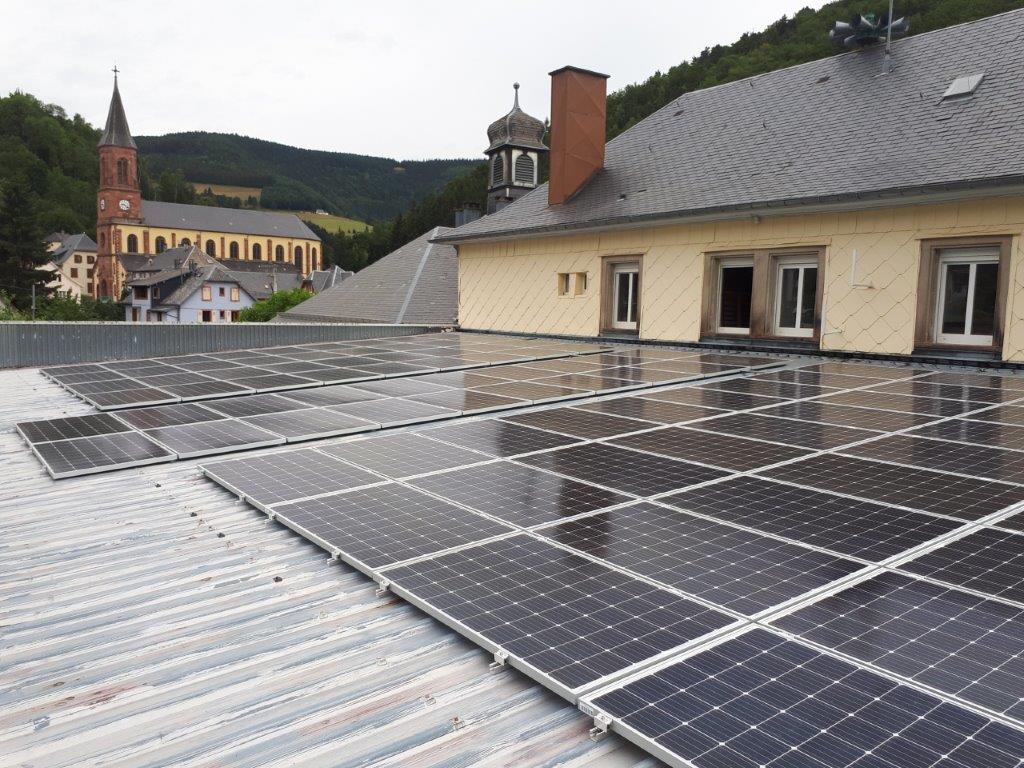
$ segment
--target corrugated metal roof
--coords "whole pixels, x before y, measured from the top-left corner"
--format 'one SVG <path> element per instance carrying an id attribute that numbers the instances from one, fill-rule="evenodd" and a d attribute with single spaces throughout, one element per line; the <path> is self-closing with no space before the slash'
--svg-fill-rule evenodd
<path id="1" fill-rule="evenodd" d="M 0 711 L 0 764 L 24 766 L 403 766 L 585 766 L 651 768 L 659 764 L 614 736 L 596 744 L 586 736 L 591 722 L 567 703 L 513 671 L 489 672 L 489 656 L 394 596 L 376 597 L 373 583 L 200 477 L 195 461 L 52 482 L 10 428 L 15 421 L 89 412 L 88 407 L 32 370 L 0 371 L 0 465 L 4 478 L 0 520 Z"/>

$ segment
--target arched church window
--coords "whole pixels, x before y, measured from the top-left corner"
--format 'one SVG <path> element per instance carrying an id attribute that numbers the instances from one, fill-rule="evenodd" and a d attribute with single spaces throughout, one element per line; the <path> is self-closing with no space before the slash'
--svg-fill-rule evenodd
<path id="1" fill-rule="evenodd" d="M 493 158 L 491 170 L 491 179 L 492 185 L 500 184 L 504 179 L 504 173 L 503 160 L 502 156 L 499 154 Z"/>
<path id="2" fill-rule="evenodd" d="M 191 242 L 189 238 L 182 238 L 180 242 L 180 246 L 187 247 L 187 246 L 191 246 Z"/>
<path id="3" fill-rule="evenodd" d="M 117 160 L 117 181 L 119 185 L 128 185 L 128 160 L 125 158 L 121 158 Z"/>
<path id="4" fill-rule="evenodd" d="M 294 250 L 294 262 L 296 266 L 302 269 L 303 265 L 303 252 L 301 246 L 296 246 Z"/>
<path id="5" fill-rule="evenodd" d="M 256 243 L 252 245 L 252 259 L 257 261 L 262 259 L 262 252 L 260 244 Z"/>
<path id="6" fill-rule="evenodd" d="M 277 245 L 275 248 L 275 260 L 281 262 L 279 261 L 284 261 L 285 256 L 284 247 L 281 245 Z"/>
<path id="7" fill-rule="evenodd" d="M 207 239 L 205 246 L 205 251 L 209 256 L 214 257 L 216 256 L 216 247 L 215 242 L 211 239 Z"/>
<path id="8" fill-rule="evenodd" d="M 239 244 L 235 241 L 230 242 L 229 250 L 230 258 L 233 259 L 239 259 Z"/>
<path id="9" fill-rule="evenodd" d="M 527 154 L 520 154 L 515 161 L 515 183 L 520 184 L 533 185 L 534 181 L 534 160 Z"/>
<path id="10" fill-rule="evenodd" d="M 158 236 L 155 240 L 155 252 L 159 254 L 165 251 L 167 247 L 166 243 L 166 239 L 162 236 Z"/>
<path id="11" fill-rule="evenodd" d="M 127 238 L 127 252 L 133 254 L 138 253 L 138 237 L 134 234 L 129 234 Z"/>
<path id="12" fill-rule="evenodd" d="M 311 248 L 311 266 L 314 270 L 318 268 L 317 260 L 318 254 L 317 248 Z"/>

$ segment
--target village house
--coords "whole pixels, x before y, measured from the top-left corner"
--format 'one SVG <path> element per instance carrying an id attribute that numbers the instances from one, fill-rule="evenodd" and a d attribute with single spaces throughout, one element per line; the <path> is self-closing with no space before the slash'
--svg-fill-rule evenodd
<path id="1" fill-rule="evenodd" d="M 1012 55 L 1024 33 L 1024 11 L 1015 11 L 893 42 L 890 58 L 882 44 L 683 95 L 605 145 L 605 75 L 568 66 L 552 74 L 550 181 L 504 208 L 434 239 L 459 249 L 459 323 L 465 329 L 590 337 L 617 335 L 644 340 L 894 356 L 937 356 L 1024 363 L 1024 250 L 1024 58 Z"/>

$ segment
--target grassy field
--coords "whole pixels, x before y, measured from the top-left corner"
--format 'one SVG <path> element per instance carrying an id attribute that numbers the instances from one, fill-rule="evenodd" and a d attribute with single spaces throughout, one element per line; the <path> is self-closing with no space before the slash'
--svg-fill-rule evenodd
<path id="1" fill-rule="evenodd" d="M 290 211 L 306 222 L 313 223 L 331 232 L 352 232 L 363 231 L 369 229 L 369 225 L 360 221 L 340 216 L 318 214 L 314 213 L 299 211 Z"/>
<path id="2" fill-rule="evenodd" d="M 214 184 L 202 182 L 192 182 L 193 187 L 197 193 L 203 193 L 208 187 L 215 194 L 230 197 L 239 197 L 244 202 L 248 197 L 253 196 L 259 200 L 261 195 L 261 188 L 257 187 L 251 187 L 230 185 Z"/>

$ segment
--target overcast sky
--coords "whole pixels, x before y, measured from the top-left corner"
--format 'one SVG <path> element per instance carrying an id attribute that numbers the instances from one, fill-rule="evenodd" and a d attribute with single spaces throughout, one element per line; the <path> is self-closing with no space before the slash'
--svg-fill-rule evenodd
<path id="1" fill-rule="evenodd" d="M 522 108 L 541 119 L 549 115 L 549 71 L 569 63 L 610 74 L 609 90 L 643 80 L 715 44 L 728 43 L 806 5 L 821 7 L 821 0 L 608 1 L 604 0 L 494 3 L 388 1 L 340 2 L 199 0 L 75 2 L 7 3 L 0 31 L 0 94 L 20 88 L 102 127 L 109 99 L 113 64 L 121 70 L 121 89 L 132 133 L 140 136 L 194 130 L 237 133 L 309 148 L 410 159 L 480 156 L 488 124 L 511 108 L 513 81 L 520 81 Z"/>

